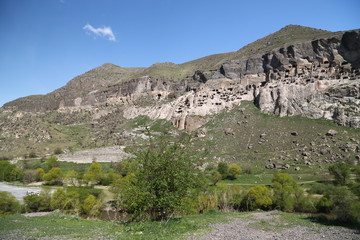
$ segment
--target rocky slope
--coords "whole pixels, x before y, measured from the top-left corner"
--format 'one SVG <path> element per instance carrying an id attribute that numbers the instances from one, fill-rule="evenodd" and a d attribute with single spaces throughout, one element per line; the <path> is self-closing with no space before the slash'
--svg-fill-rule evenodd
<path id="1" fill-rule="evenodd" d="M 277 32 L 256 41 L 235 52 L 214 55 L 178 65 L 170 63 L 155 64 L 148 68 L 123 68 L 110 64 L 105 64 L 73 79 L 65 86 L 46 95 L 39 95 L 22 98 L 5 104 L 0 110 L 0 142 L 5 143 L 0 150 L 5 152 L 17 145 L 19 139 L 34 139 L 36 143 L 65 141 L 65 135 L 81 136 L 73 142 L 85 148 L 91 144 L 95 147 L 122 143 L 127 138 L 121 132 L 131 128 L 131 123 L 141 116 L 147 116 L 151 119 L 164 119 L 170 122 L 178 129 L 196 130 L 208 122 L 214 114 L 233 109 L 244 101 L 252 101 L 263 113 L 273 113 L 280 116 L 289 116 L 300 115 L 305 117 L 330 119 L 341 125 L 360 129 L 360 30 L 345 31 L 336 33 L 305 27 L 290 25 Z"/>

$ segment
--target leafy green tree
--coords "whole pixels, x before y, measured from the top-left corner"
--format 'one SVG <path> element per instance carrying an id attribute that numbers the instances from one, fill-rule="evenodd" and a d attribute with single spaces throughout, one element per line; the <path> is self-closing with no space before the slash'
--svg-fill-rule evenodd
<path id="1" fill-rule="evenodd" d="M 2 191 L 0 191 L 0 217 L 12 214 L 21 212 L 21 206 L 18 200 L 12 195 L 8 192 Z"/>
<path id="2" fill-rule="evenodd" d="M 67 190 L 61 189 L 57 189 L 52 195 L 50 204 L 51 208 L 55 210 L 56 209 L 73 212 L 77 212 L 79 210 L 80 202 L 80 195 L 77 191 L 76 189 Z"/>
<path id="3" fill-rule="evenodd" d="M 349 182 L 350 172 L 350 167 L 349 165 L 342 162 L 339 162 L 329 167 L 329 173 L 333 175 L 335 179 L 335 183 L 343 186 L 347 184 Z"/>
<path id="4" fill-rule="evenodd" d="M 302 191 L 296 182 L 293 177 L 292 178 L 289 174 L 283 173 L 278 173 L 273 176 L 272 184 L 274 195 L 274 201 L 275 205 L 279 207 L 280 209 L 284 211 L 288 211 L 293 210 L 295 205 L 297 202 L 297 198 L 301 195 Z"/>
<path id="5" fill-rule="evenodd" d="M 11 172 L 10 171 L 10 175 L 9 177 L 10 181 L 23 181 L 24 177 L 24 173 L 22 169 L 18 168 L 13 168 Z"/>
<path id="6" fill-rule="evenodd" d="M 66 184 L 67 184 L 71 186 L 77 186 L 77 185 L 79 181 L 78 182 L 78 177 L 79 173 L 74 170 L 72 170 L 68 172 L 65 176 L 65 180 Z"/>
<path id="7" fill-rule="evenodd" d="M 343 186 L 336 186 L 328 189 L 320 200 L 318 204 L 318 210 L 322 212 L 332 213 L 337 216 L 338 220 L 346 222 L 359 221 L 360 219 L 360 212 L 358 211 L 360 208 L 359 204 L 360 200 L 357 196 L 350 191 L 347 187 Z"/>
<path id="8" fill-rule="evenodd" d="M 222 175 L 217 171 L 215 171 L 211 176 L 211 181 L 214 186 L 222 179 Z"/>
<path id="9" fill-rule="evenodd" d="M 45 173 L 44 169 L 42 168 L 37 168 L 36 171 L 37 176 L 36 177 L 37 182 L 38 181 L 42 181 L 43 176 Z"/>
<path id="10" fill-rule="evenodd" d="M 27 210 L 31 212 L 38 212 L 40 207 L 40 198 L 39 194 L 33 193 L 34 194 L 29 194 L 24 197 L 24 202 Z"/>
<path id="11" fill-rule="evenodd" d="M 90 166 L 88 170 L 85 173 L 83 178 L 85 182 L 86 182 L 90 185 L 95 185 L 99 183 L 102 178 L 102 167 L 100 163 L 94 162 L 90 165 Z"/>
<path id="12" fill-rule="evenodd" d="M 45 160 L 45 165 L 47 166 L 47 170 L 55 167 L 59 167 L 60 165 L 60 164 L 57 157 L 56 156 L 52 156 L 46 159 Z"/>
<path id="13" fill-rule="evenodd" d="M 65 210 L 69 210 L 72 212 L 78 212 L 80 208 L 80 194 L 78 191 L 74 190 L 67 190 L 66 193 L 66 198 L 64 204 L 64 208 Z"/>
<path id="14" fill-rule="evenodd" d="M 51 209 L 51 189 L 49 188 L 43 188 L 40 193 L 39 195 L 40 199 L 40 202 L 39 211 L 50 211 Z"/>
<path id="15" fill-rule="evenodd" d="M 222 179 L 226 179 L 227 178 L 229 173 L 228 170 L 229 168 L 227 163 L 223 162 L 219 162 L 218 164 L 217 171 L 222 175 Z"/>
<path id="16" fill-rule="evenodd" d="M 149 147 L 137 155 L 138 169 L 133 177 L 129 181 L 124 183 L 124 187 L 120 188 L 120 194 L 119 194 L 121 205 L 128 211 L 134 213 L 136 217 L 140 218 L 148 215 L 153 220 L 158 220 L 169 219 L 177 212 L 181 210 L 182 203 L 184 198 L 190 197 L 195 193 L 194 189 L 203 183 L 200 171 L 196 169 L 196 160 L 193 156 L 189 155 L 185 146 L 188 144 L 188 139 L 170 144 L 163 139 L 156 143 L 151 142 Z"/>
<path id="17" fill-rule="evenodd" d="M 100 214 L 100 209 L 101 211 L 102 205 L 101 200 L 100 200 L 93 195 L 89 195 L 84 201 L 84 202 L 82 205 L 82 211 L 85 215 L 90 216 L 96 216 Z"/>
<path id="18" fill-rule="evenodd" d="M 11 177 L 11 173 L 14 168 L 16 168 L 16 166 L 15 165 L 10 163 L 9 161 L 5 160 L 1 160 L 0 163 L 0 180 L 3 181 L 10 181 Z"/>
<path id="19" fill-rule="evenodd" d="M 50 204 L 51 208 L 51 209 L 55 210 L 57 209 L 61 210 L 65 209 L 66 201 L 66 193 L 64 189 L 60 188 L 59 187 L 52 195 Z"/>
<path id="20" fill-rule="evenodd" d="M 251 188 L 250 187 L 249 191 L 244 198 L 242 204 L 246 210 L 251 210 L 261 209 L 265 210 L 269 209 L 273 202 L 272 203 L 271 193 L 270 189 L 264 186 L 259 185 Z"/>
<path id="21" fill-rule="evenodd" d="M 115 180 L 123 176 L 119 175 L 121 174 L 111 172 L 107 174 L 103 174 L 103 178 L 101 179 L 100 184 L 103 185 L 107 186 L 112 184 Z"/>
<path id="22" fill-rule="evenodd" d="M 237 166 L 239 165 L 233 164 L 235 165 L 231 165 L 228 170 L 228 178 L 233 180 L 234 178 L 235 180 L 242 171 L 241 167 Z"/>
<path id="23" fill-rule="evenodd" d="M 64 175 L 61 169 L 57 167 L 54 167 L 47 173 L 43 175 L 43 179 L 47 185 L 62 185 L 63 183 L 63 179 Z"/>

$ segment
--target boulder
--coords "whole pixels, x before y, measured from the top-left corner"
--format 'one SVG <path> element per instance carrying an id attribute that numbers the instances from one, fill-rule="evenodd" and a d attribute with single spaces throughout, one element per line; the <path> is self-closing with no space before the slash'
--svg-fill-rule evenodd
<path id="1" fill-rule="evenodd" d="M 339 133 L 335 130 L 331 129 L 325 134 L 328 136 L 334 136 L 338 134 Z"/>
<path id="2" fill-rule="evenodd" d="M 227 128 L 224 130 L 224 134 L 227 135 L 234 135 L 235 134 L 233 129 L 231 128 Z"/>

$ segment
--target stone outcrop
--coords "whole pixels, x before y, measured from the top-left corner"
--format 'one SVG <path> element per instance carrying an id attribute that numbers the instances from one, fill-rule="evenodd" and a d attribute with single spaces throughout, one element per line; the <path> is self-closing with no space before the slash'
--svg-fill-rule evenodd
<path id="1" fill-rule="evenodd" d="M 117 68 L 112 65 L 105 65 L 84 75 L 80 80 L 69 82 L 67 86 L 45 96 L 35 96 L 31 99 L 21 99 L 16 103 L 8 103 L 3 107 L 8 108 L 16 106 L 18 110 L 30 109 L 35 111 L 46 110 L 56 110 L 62 112 L 88 110 L 93 112 L 93 121 L 109 113 L 101 110 L 101 106 L 113 105 L 123 109 L 123 117 L 130 119 L 142 115 L 146 115 L 153 119 L 161 118 L 171 121 L 173 125 L 181 129 L 194 130 L 207 122 L 207 116 L 231 109 L 240 104 L 243 100 L 252 101 L 265 113 L 272 113 L 282 116 L 302 115 L 306 117 L 332 119 L 339 124 L 356 128 L 360 128 L 360 30 L 334 34 L 333 37 L 302 42 L 286 45 L 256 56 L 225 61 L 218 69 L 195 71 L 193 75 L 177 81 L 164 78 L 148 76 L 138 77 L 126 80 L 130 73 L 139 73 L 142 69 L 126 70 Z M 66 90 L 72 87 L 83 90 L 78 94 L 72 92 L 67 96 L 63 95 Z M 33 104 L 40 100 L 41 104 Z M 103 79 L 97 82 L 97 78 Z"/>

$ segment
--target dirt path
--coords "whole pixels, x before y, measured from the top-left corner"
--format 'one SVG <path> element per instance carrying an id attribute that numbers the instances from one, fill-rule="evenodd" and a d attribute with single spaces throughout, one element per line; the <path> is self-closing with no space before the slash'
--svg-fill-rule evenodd
<path id="1" fill-rule="evenodd" d="M 191 236 L 189 240 L 256 240 L 264 239 L 281 240 L 315 240 L 319 239 L 334 240 L 343 240 L 347 239 L 356 240 L 360 240 L 360 231 L 340 227 L 330 226 L 321 226 L 309 223 L 309 226 L 296 225 L 292 225 L 282 221 L 281 216 L 276 214 L 276 212 L 260 212 L 258 213 L 250 213 L 241 218 L 238 218 L 228 223 L 212 224 L 208 227 L 214 228 L 214 231 L 206 232 L 201 236 Z"/>

